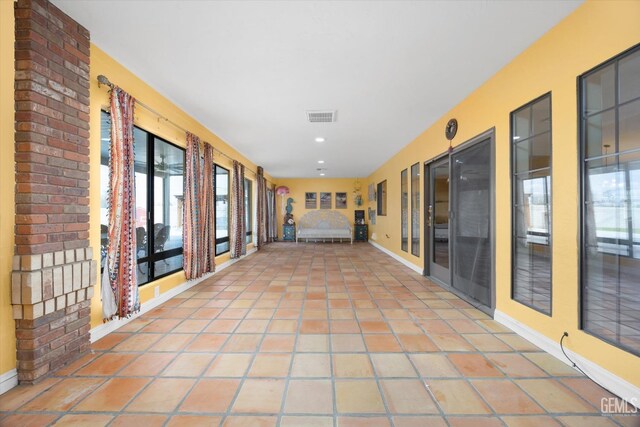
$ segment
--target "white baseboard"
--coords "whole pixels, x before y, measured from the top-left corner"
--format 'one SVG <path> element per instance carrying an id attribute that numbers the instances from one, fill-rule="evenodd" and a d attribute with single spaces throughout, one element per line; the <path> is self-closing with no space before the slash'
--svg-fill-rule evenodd
<path id="1" fill-rule="evenodd" d="M 239 261 L 244 257 L 237 259 L 232 259 L 216 266 L 216 271 L 205 275 L 197 279 L 183 283 L 156 297 L 149 300 L 142 304 L 139 312 L 128 318 L 112 320 L 95 327 L 90 330 L 90 340 L 92 343 L 102 338 L 112 332 L 125 325 L 136 318 L 150 311 L 161 304 L 196 285 L 220 271 Z M 257 251 L 255 248 L 247 251 L 247 256 Z"/>
<path id="2" fill-rule="evenodd" d="M 419 267 L 400 256 L 390 251 L 374 241 L 368 240 L 369 243 L 378 249 L 411 269 L 421 275 L 423 274 L 423 270 Z"/>
<path id="3" fill-rule="evenodd" d="M 13 369 L 0 375 L 0 395 L 8 391 L 18 385 L 17 369 Z"/>
<path id="4" fill-rule="evenodd" d="M 584 357 L 570 350 L 565 347 L 565 351 L 572 360 L 594 380 L 624 400 L 634 405 L 638 405 L 640 401 L 640 388 L 623 379 Z M 517 320 L 496 309 L 494 315 L 494 320 L 507 327 L 548 353 L 570 366 L 572 366 L 562 352 L 559 342 L 555 341 Z"/>

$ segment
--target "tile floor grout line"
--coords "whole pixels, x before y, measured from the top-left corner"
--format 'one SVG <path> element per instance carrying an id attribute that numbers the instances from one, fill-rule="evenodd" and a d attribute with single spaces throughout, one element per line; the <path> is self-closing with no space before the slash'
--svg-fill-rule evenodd
<path id="1" fill-rule="evenodd" d="M 343 353 L 366 354 L 371 364 L 378 390 L 385 406 L 387 419 L 393 424 L 395 419 L 410 416 L 422 416 L 426 414 L 390 414 L 381 384 L 382 380 L 408 379 L 404 377 L 379 377 L 373 361 L 372 354 L 402 354 L 408 360 L 410 365 L 418 375 L 410 379 L 463 380 L 480 399 L 494 413 L 482 415 L 475 414 L 439 414 L 446 424 L 450 424 L 449 419 L 477 417 L 496 420 L 504 424 L 504 417 L 533 416 L 525 414 L 498 414 L 474 384 L 478 381 L 508 382 L 515 385 L 526 396 L 543 409 L 544 413 L 536 416 L 548 416 L 556 420 L 564 416 L 582 416 L 593 417 L 600 416 L 599 412 L 575 413 L 551 413 L 525 390 L 521 387 L 519 382 L 530 380 L 551 381 L 570 397 L 575 398 L 589 409 L 597 409 L 596 404 L 588 400 L 570 386 L 568 380 L 584 380 L 584 376 L 576 375 L 555 375 L 546 370 L 551 367 L 529 358 L 528 355 L 538 354 L 556 361 L 547 353 L 538 348 L 528 349 L 524 346 L 512 347 L 511 338 L 517 338 L 516 334 L 491 326 L 492 319 L 473 316 L 473 311 L 464 305 L 456 304 L 456 299 L 443 298 L 448 292 L 419 280 L 421 277 L 407 271 L 393 260 L 387 260 L 379 264 L 367 265 L 361 253 L 346 255 L 336 247 L 329 249 L 316 245 L 310 253 L 287 255 L 289 259 L 295 259 L 297 264 L 288 270 L 287 286 L 277 291 L 269 292 L 269 282 L 282 281 L 282 271 L 273 267 L 275 259 L 267 261 L 261 258 L 254 262 L 248 261 L 223 275 L 209 285 L 192 289 L 186 297 L 178 304 L 167 305 L 167 313 L 157 312 L 147 323 L 140 325 L 137 330 L 121 332 L 129 335 L 105 350 L 98 351 L 96 356 L 76 366 L 64 376 L 53 376 L 54 383 L 29 397 L 9 412 L 0 413 L 0 420 L 4 420 L 13 414 L 48 414 L 59 420 L 67 415 L 88 414 L 107 415 L 113 417 L 108 423 L 113 424 L 117 418 L 139 395 L 150 384 L 160 378 L 180 378 L 193 380 L 192 386 L 184 395 L 173 411 L 162 413 L 167 425 L 175 416 L 195 413 L 177 410 L 191 394 L 194 387 L 208 377 L 204 376 L 214 362 L 224 354 L 222 350 L 233 336 L 258 335 L 249 329 L 245 332 L 236 332 L 246 320 L 267 320 L 256 347 L 249 354 L 253 357 L 244 372 L 243 381 L 248 378 L 249 372 L 267 336 L 287 336 L 283 333 L 272 333 L 267 330 L 275 318 L 279 307 L 298 307 L 298 326 L 294 334 L 294 349 L 290 353 L 289 373 L 285 378 L 287 386 L 293 378 L 292 373 L 293 361 L 301 334 L 301 323 L 305 318 L 306 303 L 312 301 L 306 298 L 311 290 L 320 286 L 324 288 L 324 317 L 317 318 L 312 314 L 309 320 L 324 319 L 327 324 L 327 343 L 329 347 L 325 353 L 329 355 L 334 406 L 333 423 L 337 425 L 337 414 L 335 387 L 336 378 L 333 374 L 333 356 Z M 361 333 L 354 333 L 362 338 L 366 335 L 360 327 L 360 321 L 373 320 L 366 317 L 358 317 L 358 308 L 354 303 L 359 293 L 366 297 L 361 301 L 368 301 L 375 305 L 380 320 L 391 330 L 385 335 L 390 335 L 400 344 L 400 330 L 393 327 L 395 321 L 409 320 L 422 331 L 422 335 L 431 339 L 431 333 L 426 331 L 420 322 L 428 323 L 433 320 L 438 320 L 452 329 L 452 335 L 456 335 L 476 351 L 407 352 L 374 352 L 334 351 L 334 339 L 341 335 L 348 335 L 333 329 L 334 322 L 347 321 L 355 321 Z M 162 338 L 155 341 L 144 349 L 136 349 L 129 351 L 113 351 L 116 347 L 134 336 L 158 334 L 165 338 L 171 335 L 173 330 L 187 324 L 190 317 L 186 313 L 172 318 L 170 312 L 182 308 L 193 308 L 192 314 L 204 308 L 208 303 L 201 304 L 200 299 L 215 301 L 221 292 L 237 292 L 198 332 L 184 331 L 175 334 L 193 335 L 186 341 L 178 352 L 162 351 L 150 351 Z M 451 365 L 461 375 L 456 377 L 430 377 L 421 375 L 411 356 L 413 354 L 438 354 L 449 360 L 448 356 L 454 354 L 468 355 L 472 354 L 481 355 L 482 359 L 503 375 L 499 377 L 470 377 L 459 372 L 456 364 Z M 72 411 L 112 379 L 141 378 L 150 381 L 119 410 L 115 412 L 87 411 Z M 78 400 L 69 410 L 63 412 L 19 411 L 22 407 L 40 398 L 66 380 L 86 378 L 103 380 L 97 383 L 94 390 Z M 185 351 L 199 336 L 210 333 L 205 330 L 216 320 L 238 321 L 229 332 L 225 332 L 226 338 L 216 351 Z M 160 376 L 173 364 L 178 354 L 206 354 L 213 357 L 197 376 L 184 377 L 180 376 Z M 132 376 L 118 375 L 146 354 L 174 354 L 173 360 L 154 376 Z M 509 374 L 489 357 L 502 354 L 507 355 L 517 355 L 546 376 L 514 377 Z M 132 355 L 132 358 L 109 375 L 83 376 L 73 376 L 78 372 L 107 354 L 122 355 Z M 510 351 L 493 351 L 481 350 L 469 337 L 481 334 L 494 337 L 502 342 Z M 150 323 L 161 319 L 180 319 L 169 331 L 143 331 Z M 345 294 L 350 304 L 349 316 L 343 317 L 347 313 L 335 312 L 330 301 L 341 300 L 341 296 L 331 294 Z M 460 319 L 472 322 L 487 332 L 462 332 L 453 322 Z M 436 317 L 432 319 L 422 319 L 412 311 L 418 301 L 432 311 Z M 285 414 L 284 409 L 289 388 L 285 387 L 279 412 L 276 416 L 279 425 L 285 416 L 298 416 L 298 413 Z M 252 310 L 259 308 L 274 309 L 269 319 L 259 319 L 251 317 Z M 295 280 L 298 275 L 306 275 L 306 283 L 301 293 L 298 289 L 286 290 Z M 241 317 L 220 319 L 219 316 L 227 309 L 245 310 Z M 236 300 L 251 300 L 249 308 L 240 307 L 236 308 L 230 307 Z M 199 294 L 215 286 L 219 286 L 221 290 L 203 298 L 198 298 Z M 236 394 L 227 411 L 220 419 L 220 423 L 224 422 L 234 404 L 241 387 L 239 384 Z M 359 414 L 346 413 L 339 415 L 367 417 L 376 416 L 376 414 L 365 413 Z M 269 255 L 282 258 L 280 248 L 275 248 Z M 397 318 L 391 310 L 403 310 L 406 316 Z M 274 307 L 269 303 L 276 292 L 278 301 Z M 321 284 L 315 278 L 320 271 L 324 277 Z M 302 299 L 288 299 L 288 295 L 296 296 L 303 293 Z M 449 304 L 449 308 L 443 308 L 437 301 L 443 301 Z M 383 307 L 392 304 L 386 301 L 393 301 L 401 307 Z M 194 306 L 180 307 L 186 302 L 191 300 Z M 304 272 L 296 273 L 297 266 L 304 266 Z M 252 274 L 252 267 L 260 268 L 260 273 Z M 259 280 L 267 282 L 254 287 L 253 283 Z M 612 422 L 620 426 L 620 420 L 611 417 Z M 431 395 L 430 397 L 440 409 L 439 402 Z M 250 413 L 233 413 L 240 416 L 253 415 Z M 267 379 L 283 379 L 279 377 L 259 377 Z M 359 380 L 359 378 L 343 379 L 344 381 Z M 318 260 L 322 260 L 322 266 L 318 269 Z M 206 412 L 201 414 L 210 415 L 220 415 Z M 260 280 L 261 275 L 270 278 Z M 69 365 L 84 359 L 81 357 Z M 215 285 L 219 281 L 226 282 L 220 285 Z M 463 317 L 454 316 L 456 311 Z M 418 296 L 423 289 L 425 295 Z M 433 309 L 427 304 L 432 301 Z M 435 297 L 428 299 L 429 293 Z M 300 304 L 290 304 L 300 300 Z M 338 272 L 342 279 L 336 278 Z M 234 282 L 243 282 L 240 286 Z M 127 414 L 139 414 L 134 411 Z M 308 310 L 315 310 L 312 305 Z M 226 295 L 221 299 L 227 301 Z M 435 347 L 440 348 L 433 340 Z M 313 416 L 308 414 L 299 415 Z"/>
<path id="2" fill-rule="evenodd" d="M 285 378 L 285 387 L 283 391 L 281 404 L 279 413 L 277 416 L 277 426 L 280 426 L 285 415 L 285 407 L 288 394 L 291 377 L 293 372 L 292 371 L 299 340 L 300 331 L 304 315 L 304 301 L 307 298 L 303 298 L 302 306 L 298 314 L 296 331 L 294 333 L 294 342 L 288 369 L 287 375 Z M 308 286 L 305 285 L 305 289 L 303 293 L 306 297 L 308 290 Z M 290 284 L 294 276 L 293 272 L 290 279 L 287 284 Z M 299 260 L 294 269 L 299 265 Z M 286 293 L 281 297 L 284 299 Z"/>
<path id="3" fill-rule="evenodd" d="M 249 373 L 254 363 L 265 336 L 267 333 L 267 329 L 262 333 L 262 337 L 257 344 L 253 352 L 249 352 L 251 355 L 250 361 L 244 371 L 244 375 L 241 376 L 238 385 L 232 398 L 224 414 L 221 418 L 219 425 L 222 427 L 228 418 L 233 414 L 232 410 L 246 381 L 249 377 Z M 282 294 L 278 299 L 277 307 L 281 304 L 284 297 Z M 277 312 L 275 309 L 270 319 L 270 323 Z M 269 285 L 259 293 L 262 296 Z M 234 330 L 237 330 L 242 322 L 241 320 Z M 258 298 L 256 298 L 253 305 L 257 304 Z M 241 292 L 236 297 L 240 296 Z M 255 278 L 253 282 L 255 282 Z"/>
<path id="4" fill-rule="evenodd" d="M 184 343 L 182 347 L 177 351 L 167 352 L 175 355 L 172 362 L 169 363 L 153 376 L 149 376 L 150 381 L 120 409 L 119 414 L 123 415 L 127 414 L 126 410 L 133 402 L 137 398 L 157 380 L 170 378 L 175 379 L 193 379 L 194 382 L 174 409 L 175 410 L 164 413 L 166 414 L 172 414 L 179 413 L 178 409 L 193 389 L 199 382 L 199 377 L 186 377 L 182 376 L 166 377 L 161 375 L 175 362 L 175 359 L 182 354 L 189 353 L 184 351 L 197 337 L 201 332 L 195 334 L 189 341 Z M 168 335 L 183 322 L 178 322 L 173 328 L 167 331 L 163 332 L 163 335 Z M 191 295 L 187 298 L 181 298 L 186 301 L 194 297 L 196 295 Z M 143 333 L 144 326 L 134 333 Z M 171 418 L 172 415 L 167 415 L 168 417 L 165 423 L 166 425 Z M 172 306 L 172 310 L 181 306 L 181 303 L 175 306 Z M 218 313 L 208 324 L 215 320 L 220 313 Z M 198 293 L 197 289 L 192 289 L 189 290 L 194 293 Z M 223 290 L 217 293 L 218 294 L 228 287 L 228 285 L 223 287 Z M 230 333 L 225 342 L 231 337 Z M 201 374 L 201 375 L 206 371 L 206 367 Z M 216 359 L 215 355 L 211 362 Z M 159 317 L 154 320 L 163 319 Z M 199 283 L 196 287 L 201 287 Z M 150 321 L 147 325 L 154 322 Z M 117 345 L 112 348 L 113 350 Z M 223 275 L 219 277 L 225 277 Z"/>
<path id="5" fill-rule="evenodd" d="M 412 359 L 408 356 L 406 352 L 403 352 L 403 354 L 410 364 L 415 373 L 418 374 L 417 378 L 420 378 L 420 382 L 425 388 L 429 396 L 432 400 L 438 410 L 439 414 L 444 418 L 445 412 L 428 384 L 423 380 L 421 375 L 415 364 Z M 401 341 L 393 328 L 389 326 L 392 336 L 394 336 L 403 350 L 404 348 Z M 421 327 L 422 325 L 417 324 L 417 325 L 430 340 L 432 342 L 439 348 L 435 342 L 427 335 L 425 330 Z M 382 315 L 386 319 L 385 313 L 383 311 Z M 414 319 L 410 317 L 414 324 L 416 323 Z M 411 316 L 412 316 L 412 313 L 407 313 Z"/>
<path id="6" fill-rule="evenodd" d="M 234 333 L 240 326 L 243 320 L 249 312 L 249 309 L 241 319 L 223 319 L 226 320 L 238 320 L 238 323 L 233 327 L 224 341 L 224 342 L 214 353 L 216 354 L 201 372 L 190 389 L 185 394 L 175 408 L 173 412 L 179 414 L 181 413 L 180 408 L 191 394 L 198 383 L 199 384 L 204 379 L 208 379 L 208 377 L 204 377 L 213 364 L 215 360 L 217 360 L 221 352 L 234 335 Z M 215 320 L 223 320 L 218 317 L 243 294 L 240 291 L 234 298 L 230 300 L 229 304 L 214 317 L 209 323 L 207 327 Z M 164 425 L 168 424 L 175 414 L 169 417 Z M 232 284 L 228 284 L 222 291 L 226 290 Z M 221 425 L 224 418 L 222 416 L 220 423 Z M 248 283 L 253 283 L 254 279 Z M 183 351 L 189 346 L 185 346 Z M 168 369 L 170 365 L 169 365 L 164 369 Z M 240 383 L 237 388 L 240 389 Z M 256 299 L 252 305 L 258 300 Z M 191 342 L 195 341 L 195 337 Z"/>
<path id="7" fill-rule="evenodd" d="M 330 319 L 327 319 L 328 325 L 328 354 L 330 375 L 333 411 L 333 426 L 338 427 L 338 419 L 337 396 L 337 392 L 334 367 L 334 356 L 332 334 L 332 324 Z M 326 283 L 326 271 L 325 273 L 325 286 L 327 294 L 326 303 L 327 316 L 330 317 L 330 313 L 329 311 L 330 307 L 329 300 L 329 292 L 328 286 Z"/>
<path id="8" fill-rule="evenodd" d="M 170 421 L 173 415 L 171 414 L 179 413 L 179 408 L 187 397 L 199 382 L 198 377 L 186 377 L 182 376 L 166 377 L 162 375 L 167 369 L 174 364 L 180 355 L 185 354 L 185 350 L 190 344 L 194 342 L 199 334 L 192 334 L 195 336 L 186 342 L 176 351 L 167 352 L 174 355 L 172 361 L 170 362 L 154 375 L 149 377 L 150 381 L 120 409 L 119 414 L 126 415 L 132 413 L 126 411 L 135 400 L 160 379 L 193 379 L 193 383 L 186 392 L 182 398 L 171 411 L 166 412 L 167 418 L 163 425 L 167 425 Z M 168 336 L 173 329 L 184 322 L 178 322 L 173 328 L 165 332 L 164 335 Z M 173 307 L 172 310 L 179 307 L 183 302 Z M 194 296 L 192 295 L 187 298 L 183 298 L 185 301 L 190 299 Z M 143 327 L 135 333 L 142 333 Z M 197 292 L 193 287 L 188 291 Z M 200 282 L 195 288 L 199 287 L 204 282 Z M 162 319 L 157 317 L 155 320 Z M 227 340 L 231 337 L 230 333 Z M 208 323 L 210 324 L 215 318 Z M 214 357 L 211 362 L 216 359 Z M 220 314 L 219 312 L 216 317 Z M 114 420 L 118 417 L 116 416 Z"/>

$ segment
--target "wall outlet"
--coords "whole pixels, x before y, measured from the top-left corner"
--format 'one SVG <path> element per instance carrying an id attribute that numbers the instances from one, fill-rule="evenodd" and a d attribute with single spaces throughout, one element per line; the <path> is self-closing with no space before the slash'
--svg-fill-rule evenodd
<path id="1" fill-rule="evenodd" d="M 160 295 L 160 290 L 159 286 L 155 286 L 154 289 L 154 297 L 159 297 Z"/>

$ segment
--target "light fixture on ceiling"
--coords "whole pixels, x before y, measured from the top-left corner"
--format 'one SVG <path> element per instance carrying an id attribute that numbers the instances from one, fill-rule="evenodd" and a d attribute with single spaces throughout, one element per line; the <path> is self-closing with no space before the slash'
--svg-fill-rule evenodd
<path id="1" fill-rule="evenodd" d="M 324 164 L 326 162 L 323 160 L 318 160 L 319 165 L 320 164 Z"/>
<path id="2" fill-rule="evenodd" d="M 325 142 L 325 138 L 321 137 L 317 137 L 316 136 L 315 141 L 319 143 Z"/>
<path id="3" fill-rule="evenodd" d="M 320 173 L 320 176 L 325 176 L 325 173 Z"/>

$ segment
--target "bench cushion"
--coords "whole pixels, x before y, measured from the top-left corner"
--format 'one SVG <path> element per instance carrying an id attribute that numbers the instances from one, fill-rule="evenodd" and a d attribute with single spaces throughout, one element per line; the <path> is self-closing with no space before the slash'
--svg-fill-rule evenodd
<path id="1" fill-rule="evenodd" d="M 348 219 L 344 215 L 339 212 L 330 210 L 314 210 L 307 213 L 300 218 L 297 225 L 297 238 L 308 239 L 330 239 L 334 238 L 347 239 L 352 239 L 352 229 Z"/>

